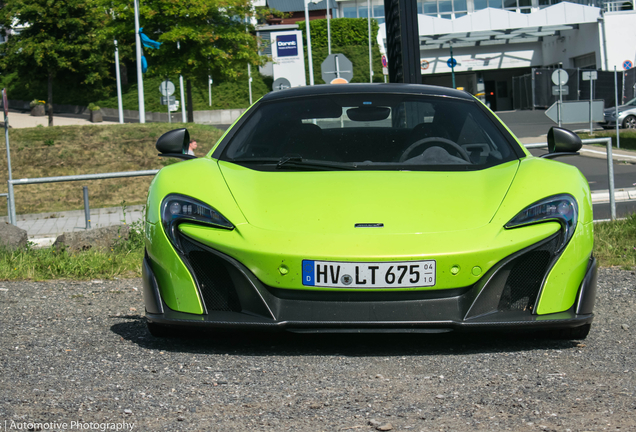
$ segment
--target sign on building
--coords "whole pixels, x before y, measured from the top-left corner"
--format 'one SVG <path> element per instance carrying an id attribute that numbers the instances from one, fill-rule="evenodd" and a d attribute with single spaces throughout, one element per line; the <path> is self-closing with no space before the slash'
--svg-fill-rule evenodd
<path id="1" fill-rule="evenodd" d="M 283 57 L 298 56 L 298 41 L 297 35 L 293 34 L 287 35 L 278 35 L 276 38 L 276 47 L 277 57 Z"/>
<path id="2" fill-rule="evenodd" d="M 282 78 L 287 80 L 291 87 L 305 86 L 306 84 L 304 55 L 302 33 L 297 30 L 288 30 L 290 31 L 271 32 L 270 37 L 271 42 L 272 66 L 273 77 L 275 81 Z"/>

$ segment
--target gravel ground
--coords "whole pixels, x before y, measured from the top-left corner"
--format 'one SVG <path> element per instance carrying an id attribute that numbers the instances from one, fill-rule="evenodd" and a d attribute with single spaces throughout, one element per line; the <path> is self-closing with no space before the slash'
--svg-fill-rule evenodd
<path id="1" fill-rule="evenodd" d="M 145 327 L 141 283 L 139 279 L 106 281 L 3 282 L 0 291 L 0 429 L 81 430 L 93 423 L 93 427 L 127 426 L 140 431 L 233 430 L 371 431 L 375 430 L 454 431 L 471 430 L 566 431 L 636 430 L 636 387 L 634 353 L 636 273 L 614 269 L 601 269 L 595 322 L 586 341 L 547 341 L 525 335 L 517 336 L 461 334 L 425 335 L 316 335 L 273 334 L 225 335 L 196 334 L 181 338 L 159 339 L 150 336 Z"/>

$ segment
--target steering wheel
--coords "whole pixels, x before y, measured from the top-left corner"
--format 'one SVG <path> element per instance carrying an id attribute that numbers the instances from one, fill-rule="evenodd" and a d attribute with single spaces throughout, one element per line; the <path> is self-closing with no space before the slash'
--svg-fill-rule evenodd
<path id="1" fill-rule="evenodd" d="M 466 151 L 459 145 L 452 141 L 441 137 L 430 137 L 422 139 L 416 141 L 407 148 L 402 155 L 399 160 L 399 162 L 403 162 L 408 159 L 411 154 L 416 148 L 431 142 L 439 143 L 441 147 L 445 148 L 446 151 L 451 150 L 458 155 L 463 159 L 470 163 L 471 163 L 470 157 Z"/>

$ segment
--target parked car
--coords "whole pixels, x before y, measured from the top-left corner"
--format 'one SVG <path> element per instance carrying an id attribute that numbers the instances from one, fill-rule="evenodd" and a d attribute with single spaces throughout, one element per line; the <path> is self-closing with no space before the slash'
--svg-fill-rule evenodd
<path id="1" fill-rule="evenodd" d="M 618 119 L 619 127 L 632 129 L 636 129 L 636 97 L 625 104 L 618 107 Z M 604 109 L 604 121 L 599 123 L 604 129 L 616 128 L 616 107 Z"/>
<path id="2" fill-rule="evenodd" d="M 246 111 L 205 157 L 196 159 L 186 154 L 190 134 L 184 128 L 165 133 L 155 144 L 161 154 L 187 160 L 164 167 L 153 180 L 148 195 L 146 222 L 146 254 L 143 263 L 144 294 L 148 327 L 153 336 L 188 328 L 287 330 L 297 332 L 357 332 L 361 331 L 442 332 L 457 330 L 546 330 L 562 338 L 585 338 L 591 326 L 596 286 L 596 262 L 592 254 L 593 236 L 592 207 L 588 182 L 577 168 L 550 159 L 577 153 L 582 141 L 570 131 L 554 127 L 548 134 L 549 152 L 545 157 L 533 157 L 487 107 L 466 92 L 434 86 L 387 84 L 350 84 L 294 88 L 268 94 Z"/>

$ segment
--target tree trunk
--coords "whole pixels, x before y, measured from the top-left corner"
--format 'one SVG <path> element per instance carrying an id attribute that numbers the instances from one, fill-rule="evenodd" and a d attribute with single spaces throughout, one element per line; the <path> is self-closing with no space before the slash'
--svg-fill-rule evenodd
<path id="1" fill-rule="evenodd" d="M 53 72 L 49 70 L 48 79 L 48 94 L 47 99 L 48 121 L 48 126 L 50 127 L 54 126 L 53 121 Z"/>
<path id="2" fill-rule="evenodd" d="M 186 90 L 187 96 L 186 94 L 187 104 L 187 122 L 192 123 L 194 122 L 193 109 L 192 95 L 192 91 L 191 80 L 187 78 L 186 83 Z"/>

